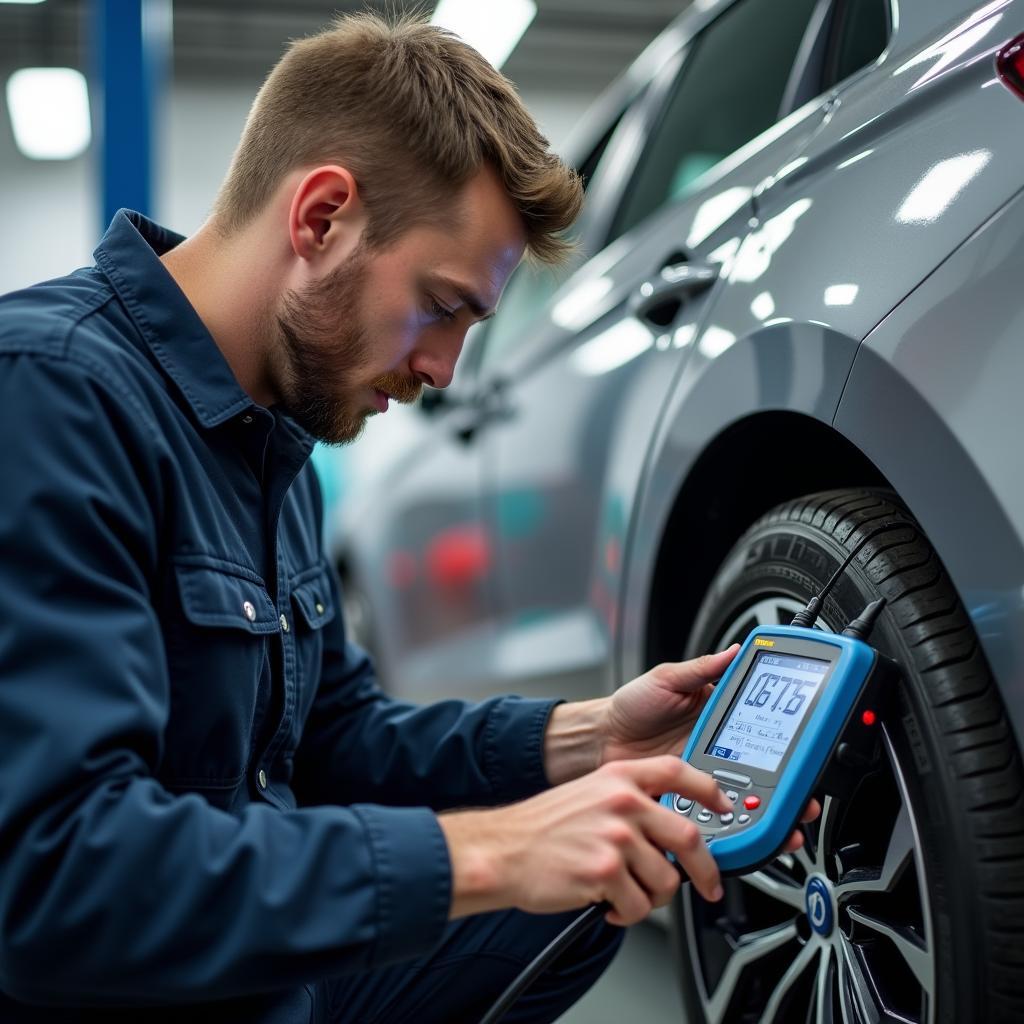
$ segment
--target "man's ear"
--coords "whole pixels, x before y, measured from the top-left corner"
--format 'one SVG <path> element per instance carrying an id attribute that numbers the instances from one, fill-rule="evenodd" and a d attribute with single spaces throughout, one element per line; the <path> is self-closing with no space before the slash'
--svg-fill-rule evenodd
<path id="1" fill-rule="evenodd" d="M 328 257 L 332 263 L 345 258 L 356 248 L 366 224 L 366 214 L 355 178 L 348 169 L 335 165 L 325 165 L 310 171 L 301 181 L 294 192 L 289 211 L 289 232 L 292 251 L 301 259 L 312 262 Z"/>

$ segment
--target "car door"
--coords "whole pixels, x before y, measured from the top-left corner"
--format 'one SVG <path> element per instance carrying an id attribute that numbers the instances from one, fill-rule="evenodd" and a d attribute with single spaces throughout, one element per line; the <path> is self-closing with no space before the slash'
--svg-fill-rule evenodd
<path id="1" fill-rule="evenodd" d="M 493 690 L 586 696 L 610 687 L 620 568 L 629 514 L 647 442 L 672 379 L 680 370 L 714 293 L 720 266 L 734 254 L 747 231 L 753 193 L 807 143 L 828 112 L 825 100 L 806 102 L 780 120 L 780 115 L 801 102 L 801 67 L 813 52 L 827 5 L 810 0 L 740 0 L 726 6 L 690 40 L 677 65 L 665 67 L 661 103 L 642 135 L 611 145 L 603 163 L 618 180 L 601 184 L 618 195 L 597 254 L 545 299 L 544 272 L 526 270 L 542 309 L 531 318 L 514 308 L 501 311 L 484 343 L 479 386 L 488 408 L 477 429 L 483 437 L 485 506 L 497 582 L 497 627 L 488 682 Z"/>

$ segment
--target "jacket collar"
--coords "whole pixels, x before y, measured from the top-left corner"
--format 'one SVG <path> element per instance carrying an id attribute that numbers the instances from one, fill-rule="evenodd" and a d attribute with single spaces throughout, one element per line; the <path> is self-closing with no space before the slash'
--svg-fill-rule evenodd
<path id="1" fill-rule="evenodd" d="M 155 358 L 176 385 L 201 424 L 209 429 L 255 406 L 251 399 L 240 386 L 219 348 L 193 307 L 161 262 L 159 257 L 183 241 L 183 237 L 160 226 L 135 211 L 119 210 L 94 253 L 95 261 L 110 282 Z"/>

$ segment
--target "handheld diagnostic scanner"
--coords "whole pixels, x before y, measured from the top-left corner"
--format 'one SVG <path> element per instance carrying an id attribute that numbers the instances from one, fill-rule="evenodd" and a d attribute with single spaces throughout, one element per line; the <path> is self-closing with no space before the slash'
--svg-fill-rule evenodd
<path id="1" fill-rule="evenodd" d="M 713 776 L 734 806 L 731 812 L 720 814 L 676 793 L 665 794 L 660 802 L 696 823 L 723 874 L 747 873 L 777 856 L 812 795 L 826 780 L 832 793 L 843 786 L 842 772 L 860 774 L 870 762 L 876 742 L 877 701 L 881 698 L 880 680 L 891 676 L 894 666 L 863 640 L 884 602 L 870 604 L 861 617 L 840 635 L 801 625 L 754 628 L 717 686 L 692 732 L 682 759 Z"/>

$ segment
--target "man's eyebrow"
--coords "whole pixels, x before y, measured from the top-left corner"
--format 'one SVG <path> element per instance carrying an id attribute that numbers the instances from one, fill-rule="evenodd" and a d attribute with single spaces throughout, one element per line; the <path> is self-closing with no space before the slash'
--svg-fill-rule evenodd
<path id="1" fill-rule="evenodd" d="M 445 278 L 438 278 L 438 283 L 452 290 L 460 300 L 473 314 L 480 322 L 492 318 L 495 314 L 495 310 L 491 310 L 478 296 L 469 289 L 458 283 Z"/>

